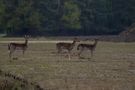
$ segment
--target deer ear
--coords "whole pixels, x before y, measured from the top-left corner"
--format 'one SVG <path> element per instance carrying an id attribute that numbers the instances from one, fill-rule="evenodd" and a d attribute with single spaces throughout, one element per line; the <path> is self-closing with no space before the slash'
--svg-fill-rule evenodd
<path id="1" fill-rule="evenodd" d="M 28 39 L 29 37 L 30 36 L 26 35 L 23 37 Z"/>

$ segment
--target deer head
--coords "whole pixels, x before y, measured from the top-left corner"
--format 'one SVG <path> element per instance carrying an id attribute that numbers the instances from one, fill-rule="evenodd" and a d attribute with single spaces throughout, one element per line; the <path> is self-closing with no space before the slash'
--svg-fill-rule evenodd
<path id="1" fill-rule="evenodd" d="M 25 35 L 24 37 L 27 41 L 28 40 L 30 36 L 29 35 Z"/>

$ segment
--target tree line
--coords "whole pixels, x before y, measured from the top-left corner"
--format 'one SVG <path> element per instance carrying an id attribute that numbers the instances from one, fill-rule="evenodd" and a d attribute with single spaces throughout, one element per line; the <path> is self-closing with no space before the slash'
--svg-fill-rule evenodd
<path id="1" fill-rule="evenodd" d="M 135 22 L 135 1 L 133 0 L 0 0 L 0 33 L 4 33 L 9 36 L 19 36 L 27 34 L 35 35 L 64 35 L 62 36 L 69 35 L 94 35 L 117 34 L 124 30 L 125 28 L 129 26 L 133 23 Z"/>

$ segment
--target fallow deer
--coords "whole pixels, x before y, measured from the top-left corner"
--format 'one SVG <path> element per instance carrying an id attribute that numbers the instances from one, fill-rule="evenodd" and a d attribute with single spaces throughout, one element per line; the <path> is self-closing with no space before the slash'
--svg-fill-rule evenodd
<path id="1" fill-rule="evenodd" d="M 68 43 L 62 42 L 56 44 L 56 48 L 58 51 L 59 54 L 60 52 L 61 54 L 62 50 L 67 50 L 68 52 L 69 59 L 70 61 L 70 57 L 71 51 L 74 47 L 76 43 L 77 42 L 78 42 L 77 38 L 75 38 L 72 43 Z"/>
<path id="2" fill-rule="evenodd" d="M 93 55 L 93 51 L 95 50 L 98 40 L 99 39 L 95 39 L 95 42 L 92 44 L 80 44 L 77 46 L 77 50 L 81 50 L 80 51 L 78 54 L 79 58 L 81 54 L 84 50 L 88 50 L 91 51 L 91 58 Z"/>
<path id="3" fill-rule="evenodd" d="M 23 43 L 15 43 L 15 42 L 8 44 L 9 56 L 10 57 L 11 57 L 13 53 L 17 50 L 22 50 L 23 54 L 24 54 L 28 46 L 28 40 L 29 36 L 25 36 L 24 39 L 25 37 L 25 42 Z"/>

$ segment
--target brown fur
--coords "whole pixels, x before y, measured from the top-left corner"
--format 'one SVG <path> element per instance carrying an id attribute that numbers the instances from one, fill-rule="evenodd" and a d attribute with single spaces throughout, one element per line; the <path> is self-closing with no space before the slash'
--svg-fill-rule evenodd
<path id="1" fill-rule="evenodd" d="M 25 36 L 25 42 L 23 43 L 12 43 L 8 44 L 8 50 L 10 51 L 9 56 L 11 57 L 13 52 L 18 49 L 23 51 L 23 55 L 24 54 L 26 49 L 27 49 L 28 45 L 28 37 Z"/>
<path id="2" fill-rule="evenodd" d="M 70 59 L 71 50 L 74 48 L 75 44 L 78 40 L 75 38 L 72 43 L 63 43 L 65 42 L 58 43 L 56 44 L 56 48 L 58 51 L 59 54 L 60 52 L 61 54 L 62 50 L 67 50 L 68 51 L 69 61 Z"/>
<path id="3" fill-rule="evenodd" d="M 63 49 L 65 49 L 69 51 L 69 52 L 74 48 L 76 41 L 73 41 L 73 43 L 62 43 L 64 42 L 58 43 L 57 42 L 56 47 L 57 49 L 59 54 Z"/>
<path id="4" fill-rule="evenodd" d="M 92 51 L 91 52 L 91 56 L 93 56 L 93 51 L 95 50 L 98 40 L 99 39 L 95 39 L 95 42 L 92 44 L 80 44 L 77 46 L 77 50 L 81 50 L 80 51 L 78 55 L 79 55 L 79 58 L 81 54 L 84 50 L 85 49 Z"/>

